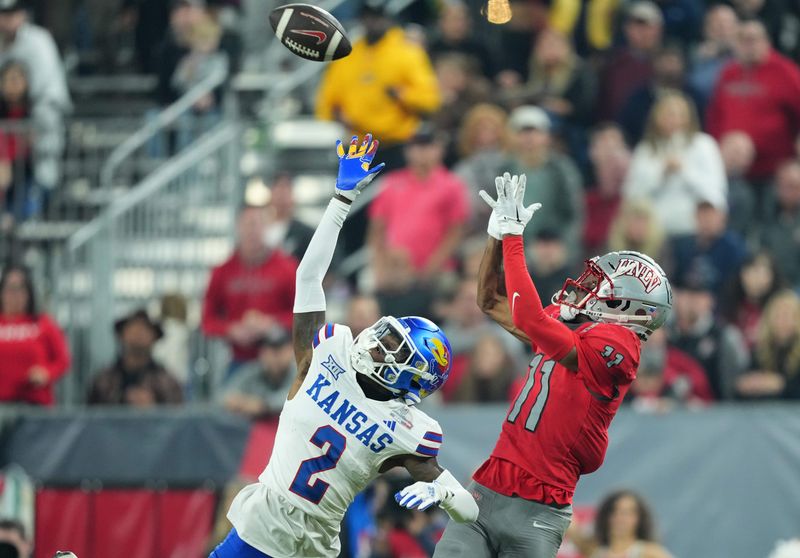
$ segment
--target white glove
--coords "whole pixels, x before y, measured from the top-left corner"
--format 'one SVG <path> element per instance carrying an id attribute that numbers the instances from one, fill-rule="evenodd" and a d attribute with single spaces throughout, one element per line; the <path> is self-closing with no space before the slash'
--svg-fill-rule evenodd
<path id="1" fill-rule="evenodd" d="M 521 235 L 525 227 L 537 210 L 541 208 L 541 203 L 535 203 L 527 207 L 523 204 L 526 184 L 526 174 L 512 176 L 507 172 L 502 176 L 495 179 L 497 194 L 497 200 L 492 199 L 486 191 L 482 190 L 478 193 L 484 201 L 492 208 L 499 222 L 499 231 L 501 235 Z"/>
<path id="2" fill-rule="evenodd" d="M 418 482 L 406 487 L 399 492 L 395 494 L 395 500 L 403 507 L 411 509 L 425 510 L 433 505 L 440 504 L 447 501 L 453 497 L 453 491 L 436 480 L 429 482 Z"/>
<path id="3" fill-rule="evenodd" d="M 487 230 L 488 235 L 498 240 L 502 241 L 502 235 L 500 231 L 500 223 L 496 212 L 493 210 L 491 213 L 488 221 Z"/>

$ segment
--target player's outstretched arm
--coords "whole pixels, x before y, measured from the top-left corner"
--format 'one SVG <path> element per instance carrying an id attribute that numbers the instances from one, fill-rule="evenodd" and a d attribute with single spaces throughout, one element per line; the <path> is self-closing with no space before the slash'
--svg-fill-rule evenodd
<path id="1" fill-rule="evenodd" d="M 449 471 L 441 468 L 435 458 L 422 458 L 411 454 L 402 458 L 403 465 L 417 482 L 406 487 L 395 495 L 395 499 L 401 506 L 411 509 L 425 510 L 433 505 L 439 505 L 455 522 L 471 522 L 477 520 L 479 511 L 477 504 L 472 496 Z"/>
<path id="2" fill-rule="evenodd" d="M 384 167 L 383 162 L 370 170 L 370 165 L 377 151 L 379 143 L 368 133 L 360 145 L 357 136 L 353 136 L 346 153 L 342 141 L 337 141 L 336 147 L 339 158 L 339 166 L 334 197 L 329 203 L 297 269 L 292 333 L 294 350 L 297 367 L 297 376 L 288 395 L 288 399 L 292 399 L 299 389 L 307 374 L 313 354 L 312 340 L 316 332 L 324 325 L 326 305 L 322 282 L 329 268 L 341 228 L 349 212 L 351 203 L 361 191 Z"/>
<path id="3" fill-rule="evenodd" d="M 479 193 L 497 215 L 499 232 L 502 237 L 503 257 L 506 279 L 506 289 L 509 299 L 509 306 L 513 324 L 521 330 L 549 356 L 571 370 L 577 369 L 577 352 L 572 331 L 562 323 L 548 316 L 545 312 L 540 298 L 527 271 L 522 234 L 525 227 L 537 210 L 541 208 L 541 204 L 533 204 L 527 207 L 523 204 L 526 180 L 525 175 L 511 177 L 508 172 L 496 179 L 497 199 L 493 199 L 483 190 Z"/>
<path id="4" fill-rule="evenodd" d="M 530 338 L 521 330 L 514 325 L 509 306 L 507 296 L 501 292 L 500 287 L 504 282 L 500 270 L 503 252 L 501 240 L 490 233 L 480 265 L 478 275 L 478 283 L 477 302 L 480 309 L 499 325 L 526 344 L 530 344 Z M 494 212 L 492 217 L 496 219 Z"/>

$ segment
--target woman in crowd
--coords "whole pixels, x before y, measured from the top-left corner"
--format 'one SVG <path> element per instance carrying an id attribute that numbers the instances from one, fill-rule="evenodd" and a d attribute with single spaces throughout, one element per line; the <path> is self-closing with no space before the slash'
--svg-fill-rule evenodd
<path id="1" fill-rule="evenodd" d="M 696 111 L 691 101 L 682 93 L 675 91 L 663 95 L 653 107 L 648 117 L 644 138 L 636 147 L 623 190 L 624 199 L 650 199 L 666 233 L 670 236 L 695 233 L 695 213 L 698 202 L 707 201 L 718 207 L 725 204 L 727 193 L 727 183 L 723 162 L 717 145 L 714 139 L 700 130 Z"/>
<path id="2" fill-rule="evenodd" d="M 505 150 L 508 146 L 507 113 L 499 106 L 487 103 L 481 103 L 472 107 L 463 117 L 457 139 L 457 148 L 460 161 L 453 169 L 469 188 L 473 214 L 471 230 L 483 232 L 489 213 L 483 209 L 487 206 L 481 202 L 477 192 L 494 183 L 498 167 L 506 157 Z"/>
<path id="3" fill-rule="evenodd" d="M 663 261 L 664 243 L 665 239 L 663 230 L 650 203 L 645 200 L 634 200 L 623 203 L 610 228 L 608 243 L 608 251 L 631 250 L 642 252 L 659 261 Z"/>
<path id="4" fill-rule="evenodd" d="M 775 294 L 767 305 L 759 328 L 758 339 L 753 351 L 753 363 L 751 371 L 739 377 L 736 385 L 738 393 L 745 399 L 779 398 L 788 399 L 800 399 L 800 297 L 791 290 L 784 290 Z"/>
<path id="5" fill-rule="evenodd" d="M 466 373 L 456 389 L 452 402 L 479 403 L 505 402 L 509 401 L 509 392 L 514 382 L 513 372 L 516 368 L 516 363 L 501 340 L 493 334 L 486 334 L 477 339 L 469 358 Z"/>
<path id="6" fill-rule="evenodd" d="M 761 251 L 750 255 L 745 259 L 739 272 L 734 278 L 720 306 L 723 318 L 729 323 L 736 326 L 742 333 L 747 344 L 748 351 L 752 351 L 757 342 L 760 323 L 765 306 L 774 294 L 782 288 L 784 283 L 778 272 L 775 260 L 769 252 Z"/>
<path id="7" fill-rule="evenodd" d="M 642 497 L 633 491 L 623 490 L 608 495 L 598 506 L 593 537 L 583 535 L 580 528 L 574 524 L 568 532 L 567 536 L 587 558 L 670 558 L 669 552 L 662 546 L 656 542 L 652 513 Z"/>
<path id="8" fill-rule="evenodd" d="M 10 265 L 4 269 L 0 278 L 0 372 L 0 401 L 50 405 L 54 404 L 53 385 L 68 369 L 70 362 L 66 340 L 60 328 L 50 316 L 38 310 L 30 272 L 24 266 Z"/>

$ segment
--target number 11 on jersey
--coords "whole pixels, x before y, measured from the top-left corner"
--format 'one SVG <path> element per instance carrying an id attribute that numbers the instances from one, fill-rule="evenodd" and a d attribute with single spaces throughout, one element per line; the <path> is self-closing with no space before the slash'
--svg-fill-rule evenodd
<path id="1" fill-rule="evenodd" d="M 525 429 L 534 432 L 539 422 L 549 395 L 550 385 L 550 378 L 556 363 L 553 359 L 542 362 L 544 357 L 543 354 L 538 354 L 530 361 L 529 370 L 525 385 L 517 397 L 511 410 L 507 418 L 508 422 L 515 423 L 524 404 L 528 399 L 534 386 L 537 372 L 541 373 L 541 377 L 540 388 L 536 396 L 534 404 L 531 408 L 525 423 Z"/>

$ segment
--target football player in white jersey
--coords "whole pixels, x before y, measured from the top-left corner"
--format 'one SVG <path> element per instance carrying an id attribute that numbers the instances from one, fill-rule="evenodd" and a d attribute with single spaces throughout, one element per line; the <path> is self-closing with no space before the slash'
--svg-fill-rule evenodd
<path id="1" fill-rule="evenodd" d="M 340 161 L 334 198 L 329 204 L 297 270 L 293 339 L 298 374 L 282 411 L 272 456 L 258 483 L 247 486 L 235 497 L 227 516 L 235 527 L 209 558 L 245 558 L 336 557 L 340 550 L 339 534 L 341 521 L 353 498 L 383 471 L 403 465 L 417 482 L 400 491 L 395 497 L 404 507 L 422 509 L 438 504 L 457 522 L 475 521 L 478 514 L 477 503 L 452 475 L 438 465 L 436 458 L 443 439 L 439 424 L 413 405 L 442 386 L 450 371 L 452 354 L 447 338 L 435 324 L 421 317 L 384 317 L 353 339 L 348 326 L 326 323 L 322 281 L 330 264 L 338 236 L 355 196 L 383 169 L 383 164 L 369 169 L 379 143 L 368 134 L 360 145 L 354 136 L 347 150 L 337 141 L 337 151 Z"/>

